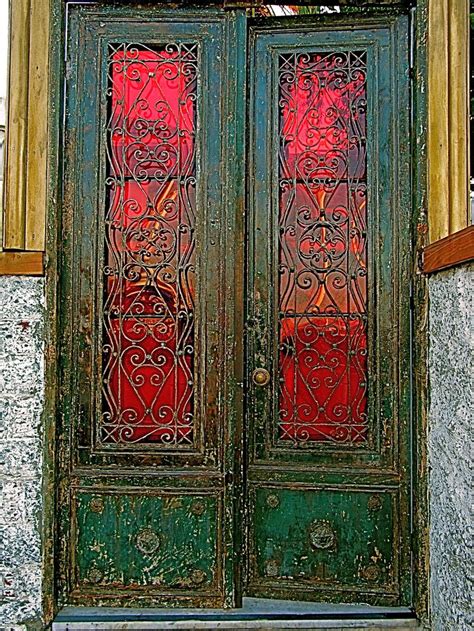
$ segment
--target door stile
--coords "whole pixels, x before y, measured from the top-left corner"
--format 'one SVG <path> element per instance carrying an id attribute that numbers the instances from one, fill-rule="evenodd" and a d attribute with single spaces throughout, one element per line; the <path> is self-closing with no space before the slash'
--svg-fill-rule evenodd
<path id="1" fill-rule="evenodd" d="M 413 439 L 413 401 L 414 383 L 413 378 L 412 293 L 414 216 L 413 197 L 413 144 L 414 140 L 413 119 L 411 52 L 413 33 L 411 21 L 413 17 L 406 16 L 403 20 L 397 21 L 393 32 L 393 38 L 396 54 L 393 60 L 394 93 L 397 97 L 396 111 L 400 114 L 395 118 L 395 136 L 400 155 L 399 160 L 395 163 L 394 188 L 398 197 L 396 201 L 398 212 L 394 230 L 397 240 L 397 253 L 398 283 L 395 301 L 399 304 L 396 320 L 399 324 L 398 335 L 399 345 L 397 382 L 399 386 L 397 394 L 400 424 L 400 443 L 398 468 L 401 480 L 400 489 L 401 504 L 400 523 L 400 590 L 404 601 L 413 605 L 414 599 L 413 579 L 414 575 L 413 503 L 414 493 L 413 483 L 414 465 L 412 457 Z M 406 182 L 406 186 L 397 186 L 396 182 Z"/>
<path id="2" fill-rule="evenodd" d="M 245 498 L 244 407 L 244 346 L 245 264 L 246 171 L 245 166 L 246 138 L 247 74 L 246 70 L 247 50 L 247 20 L 245 9 L 228 10 L 226 45 L 227 71 L 225 102 L 229 116 L 228 120 L 224 162 L 225 201 L 226 215 L 224 241 L 225 260 L 223 264 L 225 276 L 226 311 L 225 322 L 226 335 L 224 356 L 227 363 L 226 373 L 228 377 L 223 385 L 223 396 L 226 403 L 226 443 L 225 466 L 227 484 L 224 499 L 229 524 L 226 531 L 226 549 L 227 583 L 225 607 L 241 607 L 244 563 L 245 530 L 243 526 L 246 518 Z"/>

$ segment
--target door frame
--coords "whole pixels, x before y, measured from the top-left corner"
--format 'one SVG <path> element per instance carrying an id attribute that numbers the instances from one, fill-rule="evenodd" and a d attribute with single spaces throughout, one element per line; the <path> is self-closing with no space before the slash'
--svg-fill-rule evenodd
<path id="1" fill-rule="evenodd" d="M 412 322 L 413 430 L 413 501 L 414 593 L 415 613 L 424 622 L 429 618 L 428 598 L 429 584 L 427 473 L 427 280 L 420 272 L 418 255 L 427 229 L 427 98 L 427 0 L 418 0 L 415 8 L 410 9 L 412 32 L 412 104 L 413 118 L 411 148 L 413 188 L 412 251 L 412 296 L 414 317 Z M 48 183 L 46 271 L 45 361 L 45 402 L 43 416 L 44 453 L 42 530 L 43 536 L 43 602 L 45 623 L 49 623 L 57 613 L 56 575 L 58 570 L 56 550 L 57 542 L 56 488 L 60 466 L 56 444 L 56 420 L 58 409 L 58 364 L 60 360 L 58 346 L 58 280 L 61 213 L 69 211 L 62 208 L 62 160 L 61 137 L 62 133 L 64 77 L 67 70 L 64 58 L 65 12 L 64 0 L 50 0 L 50 43 L 48 129 Z M 241 352 L 235 363 L 236 423 L 241 423 L 243 404 L 243 363 Z M 245 193 L 242 185 L 244 174 L 237 170 L 235 194 L 239 201 L 235 227 L 241 227 L 244 215 Z M 228 7 L 243 18 L 235 31 L 235 37 L 242 37 L 246 28 L 244 11 L 252 2 L 237 2 Z M 234 97 L 245 108 L 245 88 L 242 77 L 238 77 Z M 236 331 L 243 331 L 243 309 L 235 308 L 233 315 Z M 242 295 L 244 274 L 237 274 L 234 289 L 234 299 Z M 236 250 L 236 260 L 243 264 L 243 247 Z M 243 463 L 235 463 L 234 475 L 241 476 Z M 236 55 L 241 61 L 246 52 L 241 46 Z M 246 114 L 243 108 L 239 125 L 245 124 Z M 246 148 L 241 146 L 236 149 L 243 152 Z"/>

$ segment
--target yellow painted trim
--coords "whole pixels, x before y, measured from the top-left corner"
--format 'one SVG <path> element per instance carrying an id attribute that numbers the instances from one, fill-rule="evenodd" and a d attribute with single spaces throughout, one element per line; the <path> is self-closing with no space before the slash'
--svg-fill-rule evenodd
<path id="1" fill-rule="evenodd" d="M 27 76 L 29 52 L 30 14 L 30 0 L 16 0 L 10 3 L 10 56 L 6 127 L 6 163 L 4 185 L 4 240 L 3 244 L 5 248 L 24 249 L 25 243 L 26 164 L 28 92 L 28 85 Z"/>
<path id="2" fill-rule="evenodd" d="M 450 172 L 450 202 L 451 206 L 449 232 L 451 234 L 466 227 L 468 222 L 469 198 L 469 32 L 469 12 L 467 0 L 449 0 L 449 43 L 450 57 L 449 76 L 451 88 L 449 94 Z"/>
<path id="3" fill-rule="evenodd" d="M 469 63 L 469 9 L 467 0 L 429 0 L 428 52 L 428 160 L 429 166 L 428 187 L 428 222 L 430 243 L 443 238 L 467 226 L 469 214 L 469 85 L 468 67 Z"/>
<path id="4" fill-rule="evenodd" d="M 28 170 L 26 184 L 26 223 L 25 250 L 43 250 L 45 242 L 45 227 L 47 196 L 48 130 L 47 126 L 48 116 L 48 60 L 49 38 L 49 0 L 31 0 L 31 21 L 32 29 L 30 39 L 29 57 L 28 122 Z"/>
<path id="5" fill-rule="evenodd" d="M 47 199 L 47 145 L 49 28 L 50 9 L 49 0 L 10 0 L 10 55 L 6 137 L 6 164 L 4 186 L 4 224 L 3 249 L 10 250 L 43 251 L 45 246 L 45 223 Z"/>

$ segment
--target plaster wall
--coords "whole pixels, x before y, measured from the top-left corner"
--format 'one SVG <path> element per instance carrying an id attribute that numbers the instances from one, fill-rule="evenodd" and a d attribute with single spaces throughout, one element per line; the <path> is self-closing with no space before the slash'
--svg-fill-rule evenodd
<path id="1" fill-rule="evenodd" d="M 44 312 L 44 279 L 20 277 L 0 277 L 0 630 L 17 630 L 34 627 L 41 615 L 41 512 L 42 450 L 41 419 L 44 385 L 43 337 Z"/>
<path id="2" fill-rule="evenodd" d="M 429 361 L 430 395 L 429 423 L 430 501 L 430 550 L 432 627 L 434 631 L 463 631 L 472 628 L 473 568 L 474 567 L 472 530 L 472 448 L 474 364 L 474 265 L 434 274 L 429 281 L 430 303 L 430 338 Z"/>

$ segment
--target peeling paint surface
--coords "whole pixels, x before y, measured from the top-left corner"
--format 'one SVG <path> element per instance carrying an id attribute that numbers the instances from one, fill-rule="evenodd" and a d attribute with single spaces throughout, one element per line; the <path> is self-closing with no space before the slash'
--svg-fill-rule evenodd
<path id="1" fill-rule="evenodd" d="M 474 565 L 472 541 L 469 525 L 473 522 L 470 507 L 472 503 L 472 481 L 473 367 L 474 328 L 473 324 L 474 266 L 466 267 L 435 274 L 430 281 L 430 332 L 429 369 L 431 398 L 430 407 L 430 434 L 429 439 L 431 524 L 430 533 L 431 590 L 433 631 L 463 630 L 471 628 L 472 572 Z"/>
<path id="2" fill-rule="evenodd" d="M 41 546 L 40 535 L 42 450 L 41 431 L 41 414 L 43 401 L 44 381 L 43 351 L 44 287 L 43 278 L 0 277 L 0 564 L 0 628 L 19 630 L 32 627 L 41 617 Z"/>

